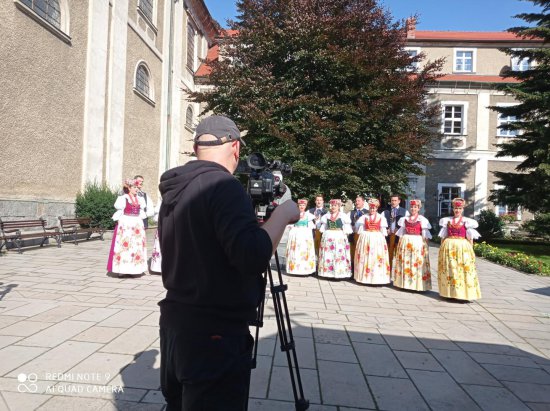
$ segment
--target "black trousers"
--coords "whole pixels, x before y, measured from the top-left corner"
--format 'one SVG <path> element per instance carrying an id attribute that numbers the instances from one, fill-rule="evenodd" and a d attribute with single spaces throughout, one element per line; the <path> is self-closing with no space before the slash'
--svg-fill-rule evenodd
<path id="1" fill-rule="evenodd" d="M 225 336 L 216 335 L 210 336 L 190 335 L 180 330 L 168 328 L 160 328 L 161 365 L 161 385 L 163 394 L 167 403 L 166 411 L 242 411 L 246 409 L 250 379 L 253 339 L 251 335 Z"/>

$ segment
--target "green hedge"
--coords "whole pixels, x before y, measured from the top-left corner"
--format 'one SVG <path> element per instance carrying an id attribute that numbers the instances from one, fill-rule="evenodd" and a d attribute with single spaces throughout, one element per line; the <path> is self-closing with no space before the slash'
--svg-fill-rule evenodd
<path id="1" fill-rule="evenodd" d="M 485 242 L 474 244 L 474 250 L 476 255 L 485 258 L 490 261 L 503 265 L 508 266 L 527 273 L 550 275 L 550 266 L 535 258 L 522 253 L 510 253 L 490 245 Z"/>
<path id="2" fill-rule="evenodd" d="M 104 183 L 100 184 L 96 182 L 86 184 L 84 190 L 77 194 L 75 206 L 75 213 L 77 217 L 90 217 L 93 224 L 100 224 L 107 229 L 113 229 L 115 222 L 111 219 L 115 211 L 114 204 L 118 196 L 117 191 L 114 191 Z"/>

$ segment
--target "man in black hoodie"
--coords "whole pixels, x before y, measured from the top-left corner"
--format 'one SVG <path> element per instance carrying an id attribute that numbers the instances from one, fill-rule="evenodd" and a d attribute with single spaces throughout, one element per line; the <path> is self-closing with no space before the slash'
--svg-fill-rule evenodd
<path id="1" fill-rule="evenodd" d="M 194 148 L 197 160 L 167 171 L 161 177 L 160 189 L 163 200 L 159 215 L 159 237 L 161 246 L 163 283 L 167 291 L 166 296 L 160 303 L 161 387 L 169 410 L 242 410 L 246 409 L 253 341 L 247 324 L 256 318 L 256 309 L 264 293 L 263 275 L 287 225 L 299 219 L 297 204 L 289 200 L 278 206 L 264 225 L 259 227 L 248 195 L 233 174 L 238 164 L 240 145 L 244 143 L 234 122 L 223 116 L 210 116 L 197 125 Z"/>

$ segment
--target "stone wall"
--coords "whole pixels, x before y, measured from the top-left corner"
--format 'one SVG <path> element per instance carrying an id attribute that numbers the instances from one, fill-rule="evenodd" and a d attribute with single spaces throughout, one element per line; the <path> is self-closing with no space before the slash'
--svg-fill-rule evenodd
<path id="1" fill-rule="evenodd" d="M 65 202 L 52 199 L 38 199 L 34 200 L 22 199 L 12 199 L 0 198 L 0 218 L 4 219 L 8 221 L 13 220 L 34 219 L 42 217 L 46 219 L 49 226 L 53 225 L 57 225 L 59 216 L 74 216 L 75 212 L 74 210 L 75 204 L 72 202 Z"/>

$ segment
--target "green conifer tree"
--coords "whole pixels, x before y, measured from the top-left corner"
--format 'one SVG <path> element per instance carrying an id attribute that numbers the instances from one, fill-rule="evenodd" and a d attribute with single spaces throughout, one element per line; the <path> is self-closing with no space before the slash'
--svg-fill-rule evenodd
<path id="1" fill-rule="evenodd" d="M 502 50 L 519 61 L 526 59 L 529 64 L 529 69 L 522 71 L 510 71 L 507 76 L 520 80 L 520 83 L 509 83 L 502 88 L 519 101 L 519 105 L 491 107 L 501 115 L 515 117 L 517 121 L 507 123 L 500 129 L 514 131 L 517 136 L 500 145 L 497 157 L 511 156 L 521 158 L 521 162 L 516 168 L 516 172 L 495 172 L 497 183 L 503 187 L 497 190 L 493 190 L 490 199 L 496 203 L 506 204 L 513 207 L 521 205 L 532 212 L 550 213 L 550 0 L 529 0 L 542 8 L 539 13 L 525 13 L 515 16 L 535 26 L 514 27 L 507 30 L 527 39 L 541 39 L 543 43 L 537 42 L 534 46 L 520 50 L 510 48 Z"/>

